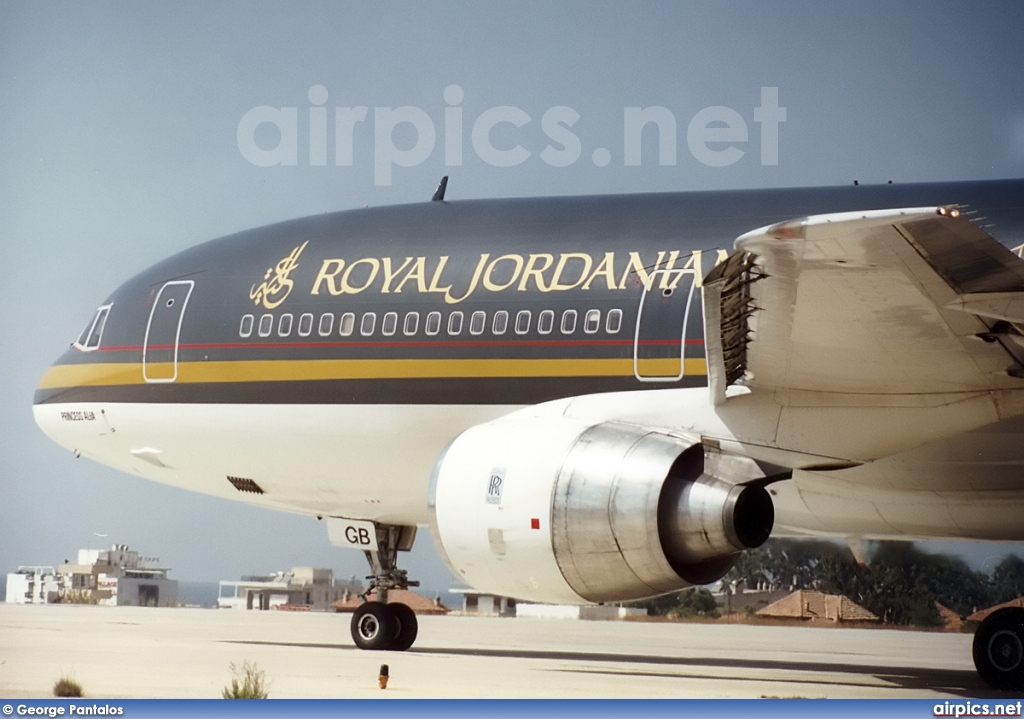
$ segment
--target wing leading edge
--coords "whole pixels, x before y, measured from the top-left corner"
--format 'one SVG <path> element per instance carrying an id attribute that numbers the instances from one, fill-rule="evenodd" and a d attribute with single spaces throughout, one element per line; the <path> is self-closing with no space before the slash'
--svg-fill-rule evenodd
<path id="1" fill-rule="evenodd" d="M 1024 349 L 1016 323 L 1024 321 L 1024 262 L 953 208 L 929 207 L 813 216 L 765 227 L 743 235 L 736 242 L 737 252 L 708 275 L 704 283 L 709 382 L 715 404 L 725 402 L 727 386 L 740 382 L 754 390 L 822 392 L 861 395 L 957 393 L 1019 388 Z"/>

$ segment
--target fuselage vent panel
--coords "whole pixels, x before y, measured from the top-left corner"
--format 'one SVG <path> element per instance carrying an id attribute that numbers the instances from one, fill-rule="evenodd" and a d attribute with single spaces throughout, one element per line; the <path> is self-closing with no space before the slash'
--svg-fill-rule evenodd
<path id="1" fill-rule="evenodd" d="M 265 494 L 265 492 L 255 481 L 251 479 L 232 476 L 227 476 L 228 481 L 239 491 L 257 494 Z"/>

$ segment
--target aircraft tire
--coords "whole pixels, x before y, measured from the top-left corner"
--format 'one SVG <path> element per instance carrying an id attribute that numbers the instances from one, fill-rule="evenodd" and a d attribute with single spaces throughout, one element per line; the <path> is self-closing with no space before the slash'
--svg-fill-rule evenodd
<path id="1" fill-rule="evenodd" d="M 1024 691 L 1024 608 L 1010 607 L 995 611 L 981 623 L 975 634 L 973 645 L 973 656 L 976 669 L 983 680 L 994 689 Z"/>
<path id="2" fill-rule="evenodd" d="M 387 604 L 373 601 L 363 604 L 354 611 L 351 622 L 351 635 L 357 647 L 361 649 L 378 650 L 387 650 L 392 648 L 398 632 L 398 623 L 395 614 Z"/>
<path id="3" fill-rule="evenodd" d="M 400 603 L 388 603 L 388 607 L 395 616 L 398 629 L 389 650 L 396 651 L 404 651 L 410 648 L 414 643 L 418 633 L 418 622 L 414 611 L 407 605 Z"/>

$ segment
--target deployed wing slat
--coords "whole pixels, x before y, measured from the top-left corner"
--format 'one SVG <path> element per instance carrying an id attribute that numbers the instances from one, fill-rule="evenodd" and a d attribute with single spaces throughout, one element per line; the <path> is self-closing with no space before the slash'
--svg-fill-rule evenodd
<path id="1" fill-rule="evenodd" d="M 750 291 L 751 285 L 763 276 L 755 262 L 755 254 L 738 251 L 716 266 L 706 277 L 703 284 L 703 303 L 705 315 L 705 337 L 709 382 L 714 403 L 719 404 L 724 400 L 727 387 L 737 382 L 744 377 L 747 367 L 747 348 L 750 341 L 751 331 L 749 321 L 755 311 Z"/>
<path id="2" fill-rule="evenodd" d="M 736 241 L 737 251 L 705 278 L 705 332 L 712 399 L 723 403 L 727 386 L 741 381 L 752 389 L 878 395 L 947 393 L 1019 388 L 1019 356 L 1001 334 L 993 341 L 995 318 L 1017 323 L 1024 319 L 1024 263 L 952 207 L 929 207 L 814 216 L 768 226 L 744 235 Z"/>

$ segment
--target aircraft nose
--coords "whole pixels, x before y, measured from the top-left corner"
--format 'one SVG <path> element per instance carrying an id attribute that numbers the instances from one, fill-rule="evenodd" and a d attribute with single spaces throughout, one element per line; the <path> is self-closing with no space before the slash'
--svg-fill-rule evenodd
<path id="1" fill-rule="evenodd" d="M 94 456 L 114 438 L 114 432 L 98 392 L 102 390 L 109 365 L 84 362 L 69 363 L 67 355 L 44 371 L 35 391 L 32 408 L 34 421 L 43 433 L 57 444 L 78 454 Z M 79 353 L 71 350 L 72 358 Z"/>
<path id="2" fill-rule="evenodd" d="M 58 363 L 54 363 L 47 368 L 40 377 L 35 388 L 33 396 L 33 406 L 39 406 L 52 400 L 60 381 L 58 378 L 60 372 Z"/>
<path id="3" fill-rule="evenodd" d="M 57 444 L 77 451 L 83 447 L 83 440 L 96 435 L 101 422 L 98 391 L 106 384 L 117 366 L 99 360 L 99 353 L 93 352 L 98 348 L 111 304 L 99 308 L 93 315 L 76 341 L 44 371 L 36 386 L 33 398 L 33 417 L 38 427 Z"/>
<path id="4" fill-rule="evenodd" d="M 69 443 L 65 424 L 69 425 L 81 417 L 81 421 L 85 422 L 85 415 L 80 411 L 67 406 L 63 396 L 68 389 L 69 379 L 66 378 L 67 372 L 61 358 L 44 372 L 36 386 L 33 399 L 33 418 L 40 430 L 59 445 L 74 449 Z"/>
<path id="5" fill-rule="evenodd" d="M 33 405 L 37 407 L 58 401 L 61 395 L 74 386 L 78 380 L 75 376 L 75 365 L 70 363 L 73 348 L 44 371 L 36 386 L 33 398 Z"/>

